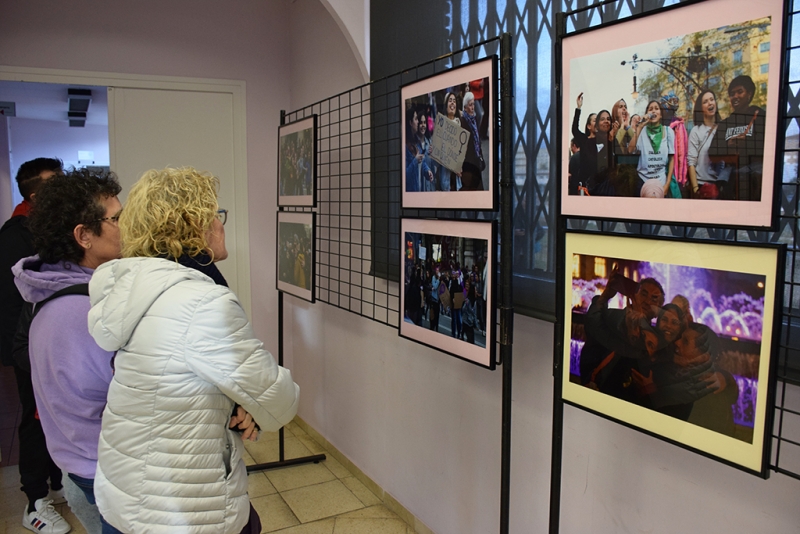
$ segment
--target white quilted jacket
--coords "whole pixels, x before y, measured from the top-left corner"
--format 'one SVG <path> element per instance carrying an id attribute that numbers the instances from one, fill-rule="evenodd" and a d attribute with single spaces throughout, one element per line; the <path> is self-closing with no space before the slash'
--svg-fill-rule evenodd
<path id="1" fill-rule="evenodd" d="M 235 402 L 245 407 L 264 431 L 275 431 L 293 419 L 297 409 L 299 391 L 288 370 L 278 366 L 253 333 L 252 328 L 234 293 L 199 272 L 163 258 L 129 258 L 105 263 L 94 272 L 90 285 L 89 329 L 100 348 L 118 352 L 114 361 L 115 371 L 103 417 L 94 490 L 99 510 L 107 521 L 125 533 L 214 534 L 238 534 L 248 521 L 247 473 L 240 454 L 243 448 L 240 436 L 227 428 Z"/>

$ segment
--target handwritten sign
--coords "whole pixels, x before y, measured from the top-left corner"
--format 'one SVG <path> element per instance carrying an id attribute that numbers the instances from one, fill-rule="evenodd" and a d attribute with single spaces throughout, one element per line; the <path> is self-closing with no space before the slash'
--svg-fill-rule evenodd
<path id="1" fill-rule="evenodd" d="M 432 146 L 431 158 L 452 171 L 457 173 L 461 172 L 467 149 L 467 145 L 470 141 L 470 132 L 460 126 L 459 121 L 452 121 L 440 113 L 437 113 L 437 115 L 431 140 L 431 148 Z"/>

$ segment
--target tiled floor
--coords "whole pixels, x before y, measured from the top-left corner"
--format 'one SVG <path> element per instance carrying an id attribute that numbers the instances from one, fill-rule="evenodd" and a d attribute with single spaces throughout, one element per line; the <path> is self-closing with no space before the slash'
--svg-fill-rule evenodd
<path id="1" fill-rule="evenodd" d="M 308 464 L 256 473 L 249 476 L 249 492 L 251 500 L 261 518 L 264 533 L 297 534 L 414 534 L 415 530 L 382 504 L 374 494 L 340 463 L 328 454 L 326 460 L 318 464 Z M 19 488 L 19 477 L 10 434 L 15 433 L 13 428 L 0 428 L 3 462 L 0 472 L 0 534 L 18 534 L 31 533 L 21 526 L 21 516 L 27 500 Z M 324 453 L 324 449 L 294 423 L 290 423 L 285 429 L 285 457 L 292 458 Z M 262 435 L 257 443 L 246 442 L 245 461 L 248 465 L 276 461 L 278 457 L 278 433 Z M 84 534 L 84 529 L 65 504 L 56 507 L 73 527 L 72 534 Z M 9 391 L 0 372 L 1 396 Z M 5 425 L 5 414 L 0 414 L 0 427 Z M 14 406 L 13 410 L 16 415 L 16 401 L 1 406 Z M 16 389 L 12 372 L 11 383 L 16 398 Z"/>

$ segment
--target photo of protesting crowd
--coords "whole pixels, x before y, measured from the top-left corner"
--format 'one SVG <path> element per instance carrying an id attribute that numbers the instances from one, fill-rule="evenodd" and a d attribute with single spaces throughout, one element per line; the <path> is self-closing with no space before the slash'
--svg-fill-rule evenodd
<path id="1" fill-rule="evenodd" d="M 486 348 L 488 289 L 486 285 L 486 260 L 489 241 L 469 238 L 406 232 L 405 236 L 404 321 L 465 343 Z"/>
<path id="2" fill-rule="evenodd" d="M 764 323 L 766 276 L 672 264 L 579 254 L 572 254 L 572 301 L 569 364 L 570 381 L 628 402 L 748 443 L 753 443 L 758 389 L 767 387 L 767 380 L 760 373 L 764 341 L 769 345 L 770 327 Z"/>
<path id="3" fill-rule="evenodd" d="M 564 94 L 562 128 L 569 131 L 568 164 L 562 167 L 567 192 L 570 196 L 762 201 L 763 183 L 773 178 L 773 165 L 764 166 L 767 97 L 770 80 L 771 19 L 767 17 L 571 59 L 564 67 L 569 69 L 569 91 Z"/>
<path id="4" fill-rule="evenodd" d="M 442 194 L 468 192 L 485 194 L 471 196 L 459 194 L 449 199 L 447 206 L 466 209 L 491 209 L 493 200 L 492 170 L 494 166 L 495 90 L 490 75 L 494 75 L 494 59 L 490 58 L 402 87 L 402 135 L 404 207 L 435 207 Z"/>
<path id="5" fill-rule="evenodd" d="M 313 247 L 314 243 L 313 222 L 306 223 L 286 221 L 279 218 L 278 227 L 278 289 L 285 290 L 302 297 L 305 292 L 311 293 L 313 281 Z M 286 219 L 298 217 L 306 217 L 310 219 L 313 214 L 295 213 L 286 213 L 282 212 L 278 215 Z M 298 293 L 291 288 L 287 288 L 286 284 L 304 292 Z"/>
<path id="6" fill-rule="evenodd" d="M 313 206 L 315 163 L 314 128 L 315 119 L 311 117 L 302 121 L 281 127 L 279 153 L 279 206 Z"/>

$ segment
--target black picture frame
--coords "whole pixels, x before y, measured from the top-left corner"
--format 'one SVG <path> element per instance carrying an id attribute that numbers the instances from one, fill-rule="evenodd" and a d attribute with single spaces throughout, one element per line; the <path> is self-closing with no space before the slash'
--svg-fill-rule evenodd
<path id="1" fill-rule="evenodd" d="M 683 3 L 596 27 L 565 34 L 564 27 L 557 38 L 558 172 L 558 208 L 561 215 L 572 218 L 602 219 L 660 224 L 763 229 L 776 228 L 784 162 L 775 157 L 784 142 L 786 86 L 785 51 L 787 9 L 783 1 L 711 0 Z M 629 115 L 643 115 L 650 97 L 668 96 L 671 89 L 676 99 L 666 98 L 661 111 L 665 117 L 677 105 L 675 115 L 684 119 L 685 134 L 674 130 L 677 143 L 686 136 L 686 154 L 673 157 L 674 167 L 688 174 L 681 191 L 684 199 L 636 197 L 639 186 L 648 194 L 659 194 L 656 187 L 645 187 L 638 172 L 639 156 L 623 153 L 625 142 L 607 143 L 599 167 L 587 159 L 576 156 L 570 180 L 571 139 L 582 140 L 572 127 L 578 94 L 584 94 L 583 114 L 577 130 L 582 130 L 587 114 L 606 110 L 613 114 L 620 98 L 628 98 Z M 716 130 L 701 143 L 705 125 L 693 136 L 695 102 L 708 87 L 716 93 L 717 110 Z M 717 142 L 717 133 L 724 137 L 738 130 L 734 122 L 746 116 L 753 124 L 748 132 L 756 148 L 740 149 L 741 154 Z M 750 111 L 746 112 L 743 105 L 735 115 L 727 91 L 730 83 L 746 84 L 739 76 L 749 76 L 754 88 Z M 690 167 L 698 170 L 698 191 L 694 194 L 689 171 Z M 613 162 L 606 171 L 592 173 L 607 161 Z M 703 155 L 712 153 L 707 166 Z M 749 113 L 756 107 L 762 108 L 759 113 Z"/>
<path id="2" fill-rule="evenodd" d="M 317 177 L 317 114 L 279 126 L 278 157 L 278 207 L 316 207 L 317 199 L 316 191 Z"/>
<path id="3" fill-rule="evenodd" d="M 276 289 L 312 303 L 315 303 L 316 263 L 316 254 L 315 250 L 316 236 L 316 214 L 312 212 L 296 212 L 278 211 L 277 217 L 276 231 L 277 235 L 276 266 Z"/>
<path id="4" fill-rule="evenodd" d="M 768 476 L 782 306 L 785 246 L 720 242 L 703 242 L 567 231 L 562 261 L 563 343 L 560 347 L 562 401 L 574 406 L 764 478 Z M 665 300 L 657 309 L 643 305 L 661 289 Z M 690 310 L 682 313 L 676 307 Z"/>
<path id="5" fill-rule="evenodd" d="M 488 369 L 495 370 L 496 336 L 496 313 L 495 294 L 497 221 L 477 221 L 403 218 L 401 222 L 401 260 L 400 271 L 402 284 L 400 298 L 399 336 L 403 337 Z M 482 295 L 465 303 L 464 292 L 459 299 L 451 295 L 451 291 L 457 291 L 453 284 L 447 283 L 446 292 L 421 280 L 420 290 L 413 294 L 415 285 L 414 274 L 418 266 L 424 266 L 432 275 L 439 274 L 441 279 L 459 277 L 464 285 L 470 280 Z M 457 316 L 455 311 L 461 303 L 476 308 L 472 337 L 467 330 L 462 339 L 452 336 L 452 325 Z M 439 304 L 432 303 L 428 298 L 429 293 L 437 292 Z M 470 275 L 474 266 L 478 266 L 479 276 Z M 436 305 L 440 311 L 437 319 L 431 310 Z"/>
<path id="6" fill-rule="evenodd" d="M 402 208 L 457 209 L 462 210 L 497 210 L 499 165 L 498 150 L 499 145 L 498 112 L 498 61 L 496 55 L 487 57 L 401 86 L 401 95 L 399 152 L 403 162 L 401 166 Z M 415 113 L 424 113 L 427 125 L 424 144 L 410 129 Z M 473 95 L 475 106 L 475 120 L 472 124 L 463 113 L 463 102 L 467 92 Z M 456 101 L 455 119 L 448 121 L 445 97 L 451 92 Z M 447 161 L 457 166 L 452 157 L 458 158 L 457 153 L 463 154 L 460 176 L 449 170 L 442 162 Z M 480 151 L 474 145 L 473 127 L 478 133 Z M 452 143 L 458 144 L 459 149 L 448 149 Z M 437 132 L 450 132 L 441 138 Z M 421 161 L 414 162 L 414 157 L 421 157 Z"/>

